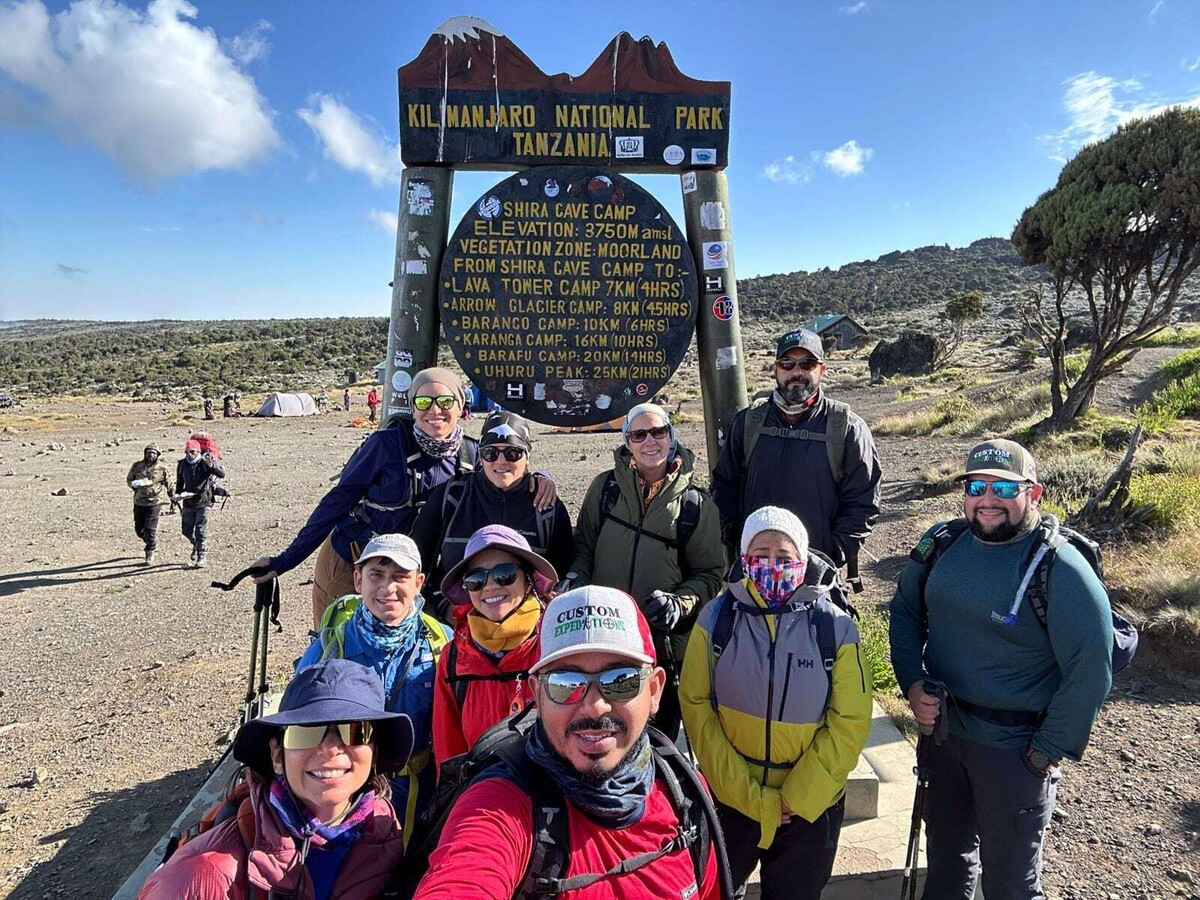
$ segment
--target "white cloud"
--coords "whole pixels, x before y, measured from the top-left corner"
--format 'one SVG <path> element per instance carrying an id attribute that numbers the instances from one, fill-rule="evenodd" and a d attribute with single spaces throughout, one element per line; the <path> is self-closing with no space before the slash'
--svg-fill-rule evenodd
<path id="1" fill-rule="evenodd" d="M 223 42 L 232 58 L 241 65 L 245 66 L 257 60 L 264 60 L 269 56 L 271 48 L 266 36 L 273 28 L 270 22 L 261 19 L 241 34 Z"/>
<path id="2" fill-rule="evenodd" d="M 297 110 L 297 114 L 312 130 L 322 145 L 325 156 L 349 171 L 364 173 L 375 186 L 399 183 L 400 165 L 398 146 L 390 145 L 374 122 L 362 118 L 330 95 L 316 94 L 309 97 L 309 107 Z"/>
<path id="3" fill-rule="evenodd" d="M 163 226 L 144 226 L 140 229 L 144 232 L 152 233 L 165 232 L 180 232 L 181 228 L 176 225 L 165 225 Z"/>
<path id="4" fill-rule="evenodd" d="M 1196 71 L 1200 66 L 1200 56 L 1197 56 L 1194 60 L 1190 61 L 1186 60 L 1181 61 L 1181 66 L 1189 71 Z"/>
<path id="5" fill-rule="evenodd" d="M 865 165 L 874 155 L 874 149 L 859 146 L 856 140 L 851 139 L 836 149 L 820 154 L 820 161 L 840 177 L 844 178 L 863 173 Z"/>
<path id="6" fill-rule="evenodd" d="M 851 5 L 842 6 L 838 9 L 840 14 L 849 15 L 855 15 L 867 9 L 868 7 L 866 0 L 861 0 Z"/>
<path id="7" fill-rule="evenodd" d="M 1156 0 L 1150 12 L 1148 17 L 1150 21 L 1154 21 L 1157 15 L 1164 6 L 1164 0 Z"/>
<path id="8" fill-rule="evenodd" d="M 78 0 L 52 18 L 41 0 L 20 0 L 0 6 L 0 71 L 27 90 L 45 126 L 95 145 L 132 174 L 152 184 L 181 174 L 210 170 L 241 169 L 270 152 L 279 142 L 270 111 L 252 79 L 241 72 L 221 48 L 214 32 L 191 24 L 198 10 L 184 0 L 151 0 L 144 13 L 112 0 Z"/>
<path id="9" fill-rule="evenodd" d="M 365 217 L 368 224 L 375 230 L 395 235 L 398 227 L 398 215 L 394 212 L 379 210 L 371 210 L 366 213 Z"/>
<path id="10" fill-rule="evenodd" d="M 794 155 L 788 155 L 782 159 L 774 161 L 765 166 L 762 175 L 774 183 L 794 184 L 804 184 L 812 180 L 813 174 L 811 167 L 798 162 Z"/>

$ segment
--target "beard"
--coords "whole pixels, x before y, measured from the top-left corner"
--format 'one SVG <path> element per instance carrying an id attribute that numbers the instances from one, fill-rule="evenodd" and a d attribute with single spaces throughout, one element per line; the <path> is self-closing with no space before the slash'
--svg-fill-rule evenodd
<path id="1" fill-rule="evenodd" d="M 602 784 L 616 771 L 622 767 L 631 753 L 638 747 L 641 737 L 640 732 L 637 739 L 632 742 L 620 759 L 615 764 L 606 765 L 599 760 L 589 758 L 589 766 L 585 769 L 576 771 L 582 781 L 594 785 Z M 582 719 L 572 722 L 565 731 L 566 735 L 585 730 L 613 730 L 620 734 L 625 734 L 629 730 L 626 721 L 615 715 L 610 714 L 594 719 Z M 574 767 L 574 763 L 561 754 L 558 749 L 551 744 L 550 749 L 552 753 L 568 766 Z"/>
<path id="2" fill-rule="evenodd" d="M 1036 508 L 1029 508 L 1021 519 L 1015 522 L 1008 520 L 986 529 L 975 517 L 968 519 L 968 526 L 973 536 L 986 543 L 1006 543 L 1022 535 L 1032 528 L 1038 514 Z"/>
<path id="3" fill-rule="evenodd" d="M 817 386 L 803 376 L 791 380 L 779 387 L 779 394 L 789 406 L 797 406 L 805 404 L 814 396 L 817 390 Z"/>

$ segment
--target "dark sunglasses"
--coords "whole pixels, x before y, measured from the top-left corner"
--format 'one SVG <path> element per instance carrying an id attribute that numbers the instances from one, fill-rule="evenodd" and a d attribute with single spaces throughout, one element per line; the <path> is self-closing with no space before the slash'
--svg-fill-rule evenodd
<path id="1" fill-rule="evenodd" d="M 289 750 L 306 750 L 319 747 L 330 728 L 334 728 L 345 746 L 361 746 L 370 743 L 373 733 L 373 724 L 368 721 L 351 722 L 310 725 L 294 725 L 285 727 L 283 735 L 283 747 Z"/>
<path id="2" fill-rule="evenodd" d="M 463 574 L 461 583 L 464 589 L 470 592 L 482 591 L 489 577 L 499 586 L 504 587 L 513 585 L 522 570 L 521 566 L 516 563 L 505 562 L 496 565 L 489 569 L 480 567 L 469 570 Z"/>
<path id="3" fill-rule="evenodd" d="M 479 453 L 480 457 L 485 461 L 490 463 L 496 461 L 502 453 L 507 462 L 515 463 L 522 459 L 526 453 L 524 449 L 512 446 L 500 447 L 489 445 L 480 448 Z"/>
<path id="4" fill-rule="evenodd" d="M 1015 499 L 1022 491 L 1033 486 L 1029 483 L 1012 481 L 995 481 L 990 484 L 993 493 L 1002 499 L 1009 500 Z M 967 480 L 965 484 L 965 492 L 967 496 L 976 498 L 984 496 L 987 492 L 989 483 L 982 480 Z"/>
<path id="5" fill-rule="evenodd" d="M 657 440 L 661 440 L 667 437 L 670 432 L 670 426 L 658 426 L 647 429 L 632 429 L 627 432 L 627 438 L 630 443 L 643 443 L 647 436 L 652 436 Z"/>
<path id="6" fill-rule="evenodd" d="M 418 396 L 413 399 L 413 407 L 419 411 L 426 411 L 430 409 L 435 402 L 440 410 L 451 410 L 457 402 L 457 398 L 451 395 L 440 395 L 435 397 L 427 396 Z"/>
<path id="7" fill-rule="evenodd" d="M 822 364 L 820 361 L 814 358 L 805 358 L 799 359 L 787 357 L 776 360 L 776 366 L 784 371 L 791 371 L 798 368 L 804 371 L 812 371 Z"/>
<path id="8" fill-rule="evenodd" d="M 576 705 L 583 701 L 592 682 L 596 683 L 603 698 L 612 703 L 631 701 L 639 695 L 650 671 L 648 667 L 620 666 L 593 674 L 569 670 L 563 670 L 541 673 L 538 678 L 549 698 L 559 705 Z"/>

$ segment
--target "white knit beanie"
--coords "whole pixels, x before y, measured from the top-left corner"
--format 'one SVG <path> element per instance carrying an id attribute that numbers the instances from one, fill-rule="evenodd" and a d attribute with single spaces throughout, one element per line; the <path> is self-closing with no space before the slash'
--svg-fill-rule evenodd
<path id="1" fill-rule="evenodd" d="M 801 559 L 806 559 L 808 554 L 808 536 L 805 526 L 795 514 L 788 510 L 773 506 L 766 506 L 760 508 L 747 517 L 742 532 L 740 546 L 742 556 L 747 555 L 754 538 L 760 533 L 767 530 L 777 531 L 787 536 L 795 546 Z"/>
<path id="2" fill-rule="evenodd" d="M 622 424 L 622 442 L 626 441 L 628 432 L 634 419 L 643 414 L 648 414 L 656 417 L 660 420 L 660 424 L 670 429 L 670 440 L 674 445 L 676 437 L 674 429 L 670 421 L 670 416 L 662 406 L 653 403 L 645 402 L 634 406 L 626 415 Z"/>

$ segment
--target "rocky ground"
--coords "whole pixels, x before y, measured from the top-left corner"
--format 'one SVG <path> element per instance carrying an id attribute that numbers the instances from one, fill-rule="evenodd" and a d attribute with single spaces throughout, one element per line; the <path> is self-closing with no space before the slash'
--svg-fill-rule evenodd
<path id="1" fill-rule="evenodd" d="M 253 590 L 220 593 L 208 581 L 230 576 L 261 554 L 278 551 L 288 542 L 364 433 L 340 413 L 307 420 L 220 420 L 207 424 L 222 448 L 234 497 L 214 515 L 209 570 L 186 570 L 187 550 L 176 515 L 162 517 L 158 565 L 144 569 L 132 526 L 126 471 L 148 440 L 158 441 L 173 464 L 180 456 L 196 412 L 171 405 L 32 401 L 20 409 L 0 411 L 0 641 L 9 669 L 0 681 L 0 897 L 108 897 L 174 818 L 224 749 L 245 695 Z M 1076 898 L 1200 897 L 1200 799 L 1195 760 L 1200 754 L 1200 679 L 1153 666 L 1151 647 L 1116 684 L 1083 765 L 1068 766 L 1045 866 L 1051 895 Z M 865 561 L 867 602 L 884 601 L 918 531 L 951 509 L 952 498 L 921 499 L 918 472 L 941 460 L 960 459 L 968 439 L 882 440 L 885 508 Z M 540 431 L 534 462 L 556 473 L 567 506 L 574 514 L 591 478 L 611 464 L 612 434 L 567 435 Z M 282 579 L 284 633 L 272 636 L 271 671 L 278 682 L 306 643 L 309 603 L 306 566 Z M 872 422 L 895 410 L 895 388 L 867 387 L 860 364 L 835 364 L 836 391 Z M 1117 407 L 1142 392 L 1152 359 L 1106 391 L 1107 402 Z M 688 423 L 680 431 L 704 462 L 702 425 Z"/>

